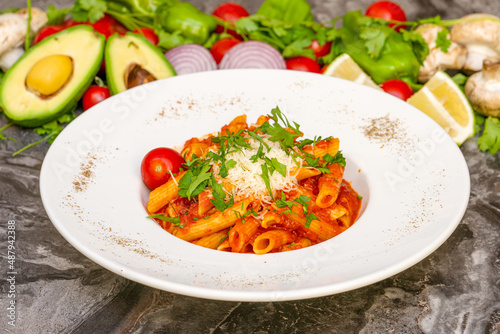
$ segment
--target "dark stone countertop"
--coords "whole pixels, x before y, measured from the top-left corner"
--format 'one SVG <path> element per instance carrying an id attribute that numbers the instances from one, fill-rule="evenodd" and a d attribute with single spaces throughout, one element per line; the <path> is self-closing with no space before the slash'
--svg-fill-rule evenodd
<path id="1" fill-rule="evenodd" d="M 144 286 L 116 275 L 94 263 L 81 254 L 60 235 L 47 217 L 41 202 L 38 183 L 41 164 L 49 145 L 45 143 L 15 157 L 11 156 L 14 151 L 40 138 L 29 130 L 11 127 L 4 134 L 17 138 L 17 142 L 0 141 L 0 245 L 1 263 L 0 328 L 15 333 L 293 333 L 500 333 L 500 153 L 495 156 L 478 151 L 476 137 L 467 141 L 461 148 L 469 167 L 471 176 L 471 197 L 465 216 L 452 236 L 437 250 L 418 264 L 386 280 L 352 291 L 325 297 L 298 301 L 258 303 L 213 301 L 178 295 Z M 473 12 L 486 12 L 500 16 L 500 2 L 496 0 L 405 0 L 400 2 L 410 20 L 439 15 L 445 19 L 457 18 Z M 10 220 L 16 221 L 16 327 L 8 326 L 9 287 L 7 271 L 7 227 Z M 325 20 L 355 9 L 368 7 L 372 0 L 311 0 L 317 20 Z M 49 4 L 62 6 L 71 2 L 66 0 L 33 0 L 35 6 L 44 7 Z M 209 13 L 222 1 L 198 1 L 192 2 Z M 2 0 L 0 9 L 24 5 L 22 0 Z M 262 1 L 240 1 L 254 13 Z M 1 115 L 0 127 L 7 123 Z"/>

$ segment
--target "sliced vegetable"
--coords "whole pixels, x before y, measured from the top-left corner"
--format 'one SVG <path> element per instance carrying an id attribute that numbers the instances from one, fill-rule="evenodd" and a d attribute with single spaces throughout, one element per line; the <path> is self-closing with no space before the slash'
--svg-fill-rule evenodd
<path id="1" fill-rule="evenodd" d="M 286 64 L 284 59 L 280 52 L 268 44 L 258 41 L 245 41 L 236 45 L 226 53 L 219 65 L 220 69 L 256 68 L 271 69 L 286 69 Z"/>
<path id="2" fill-rule="evenodd" d="M 286 65 L 287 69 L 294 70 L 310 72 L 316 73 L 320 73 L 321 68 L 319 64 L 309 57 L 299 56 L 300 57 L 295 57 L 287 59 L 286 61 Z"/>
<path id="3" fill-rule="evenodd" d="M 178 46 L 166 52 L 165 56 L 174 68 L 178 75 L 207 71 L 216 70 L 217 68 L 217 64 L 209 51 L 205 48 L 197 44 L 187 44 Z"/>
<path id="4" fill-rule="evenodd" d="M 143 84 L 176 75 L 175 70 L 159 49 L 153 45 L 144 37 L 140 35 L 129 32 L 123 36 L 116 34 L 112 35 L 107 41 L 105 49 L 106 77 L 108 86 L 112 95 L 122 92 L 126 90 Z"/>
<path id="5" fill-rule="evenodd" d="M 27 127 L 36 127 L 51 121 L 73 109 L 93 80 L 101 64 L 105 41 L 103 36 L 95 32 L 90 26 L 78 26 L 63 31 L 56 35 L 51 36 L 33 47 L 7 72 L 0 87 L 0 103 L 6 116 L 14 123 Z"/>
<path id="6" fill-rule="evenodd" d="M 215 60 L 218 65 L 221 61 L 223 57 L 232 47 L 241 42 L 241 41 L 235 38 L 225 38 L 215 42 L 213 46 L 211 47 L 210 52 Z"/>

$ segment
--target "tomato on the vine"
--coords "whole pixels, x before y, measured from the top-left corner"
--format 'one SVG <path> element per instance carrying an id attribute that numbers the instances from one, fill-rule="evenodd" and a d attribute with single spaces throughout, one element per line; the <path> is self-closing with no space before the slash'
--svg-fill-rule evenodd
<path id="1" fill-rule="evenodd" d="M 226 38 L 224 39 L 218 40 L 218 41 L 214 43 L 210 50 L 211 53 L 217 64 L 219 64 L 223 57 L 229 49 L 230 49 L 237 44 L 241 42 L 239 39 L 233 38 Z"/>
<path id="2" fill-rule="evenodd" d="M 365 15 L 371 17 L 377 18 L 381 18 L 385 20 L 401 21 L 403 22 L 407 20 L 406 15 L 403 9 L 397 4 L 393 2 L 389 1 L 376 1 L 369 6 L 366 11 Z M 405 29 L 403 25 L 398 25 L 395 30 L 399 32 L 401 29 Z M 387 26 L 391 27 L 395 25 L 394 23 L 391 23 Z"/>
<path id="3" fill-rule="evenodd" d="M 287 69 L 292 70 L 305 71 L 307 72 L 320 73 L 321 68 L 319 64 L 311 58 L 303 56 L 300 56 L 296 57 L 290 58 L 286 60 L 286 65 Z"/>
<path id="4" fill-rule="evenodd" d="M 110 92 L 108 88 L 95 85 L 92 85 L 84 94 L 82 100 L 83 109 L 86 110 L 97 104 L 110 97 Z"/>
<path id="5" fill-rule="evenodd" d="M 156 34 L 153 29 L 145 27 L 140 27 L 142 28 L 137 28 L 133 31 L 134 33 L 142 35 L 147 39 L 154 45 L 156 46 L 157 45 L 159 41 L 159 37 Z"/>
<path id="6" fill-rule="evenodd" d="M 405 101 L 410 97 L 412 96 L 414 92 L 412 88 L 405 81 L 398 79 L 392 79 L 382 83 L 380 86 L 386 93 L 388 93 Z"/>
<path id="7" fill-rule="evenodd" d="M 251 14 L 242 6 L 236 3 L 231 2 L 227 2 L 220 5 L 213 11 L 212 15 L 217 17 L 231 24 L 233 24 L 238 20 L 243 17 L 247 17 Z M 227 30 L 227 32 L 236 38 L 241 39 L 241 36 L 233 30 Z M 217 25 L 215 32 L 220 33 L 224 32 L 225 28 L 221 25 Z"/>
<path id="8" fill-rule="evenodd" d="M 33 45 L 37 44 L 38 43 L 44 39 L 65 29 L 61 26 L 55 25 L 46 25 L 38 30 L 33 40 Z"/>
<path id="9" fill-rule="evenodd" d="M 141 165 L 141 175 L 144 182 L 150 189 L 154 189 L 165 183 L 170 179 L 171 175 L 177 173 L 180 169 L 183 163 L 185 162 L 180 153 L 172 149 L 164 147 L 159 147 L 148 152 L 143 159 Z"/>
<path id="10" fill-rule="evenodd" d="M 314 52 L 316 57 L 322 57 L 327 55 L 328 54 L 329 54 L 331 48 L 332 42 L 330 41 L 327 42 L 322 45 L 317 41 L 319 40 L 313 40 L 311 43 L 310 47 L 313 51 Z"/>

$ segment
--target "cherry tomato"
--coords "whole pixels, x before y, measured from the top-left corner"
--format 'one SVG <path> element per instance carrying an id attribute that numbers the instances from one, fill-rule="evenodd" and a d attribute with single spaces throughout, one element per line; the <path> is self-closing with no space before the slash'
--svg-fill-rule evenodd
<path id="1" fill-rule="evenodd" d="M 287 59 L 286 62 L 287 69 L 294 70 L 311 72 L 316 73 L 320 73 L 321 69 L 319 64 L 312 59 L 308 57 L 302 56 L 297 56 L 299 57 L 295 57 Z"/>
<path id="2" fill-rule="evenodd" d="M 62 26 L 64 29 L 79 25 L 84 25 L 82 24 L 89 25 L 91 24 L 88 22 L 79 22 L 75 21 L 71 18 L 68 19 L 62 23 Z"/>
<path id="3" fill-rule="evenodd" d="M 388 93 L 405 101 L 410 97 L 412 96 L 414 92 L 412 88 L 405 82 L 399 79 L 391 79 L 381 84 L 381 88 L 387 93 Z"/>
<path id="4" fill-rule="evenodd" d="M 36 34 L 33 40 L 33 45 L 37 44 L 38 43 L 44 39 L 65 29 L 61 26 L 55 25 L 47 25 L 43 27 L 36 33 Z"/>
<path id="5" fill-rule="evenodd" d="M 406 21 L 406 15 L 403 9 L 397 4 L 390 1 L 378 1 L 371 4 L 367 9 L 365 15 L 371 17 L 377 18 L 381 18 L 387 20 Z M 401 25 L 394 30 L 399 31 L 405 27 Z M 392 23 L 387 26 L 393 27 L 396 24 Z"/>
<path id="6" fill-rule="evenodd" d="M 178 172 L 184 162 L 185 162 L 181 155 L 176 151 L 169 148 L 161 147 L 152 150 L 146 154 L 141 163 L 141 175 L 144 182 L 150 189 L 154 189 L 165 183 L 170 179 L 171 175 Z"/>
<path id="7" fill-rule="evenodd" d="M 128 30 L 119 22 L 108 14 L 105 14 L 105 16 L 99 20 L 94 23 L 90 24 L 96 31 L 104 35 L 106 39 L 115 33 L 119 33 L 120 35 L 124 35 Z"/>
<path id="8" fill-rule="evenodd" d="M 140 27 L 142 28 L 137 28 L 133 31 L 134 33 L 142 35 L 147 39 L 154 45 L 157 45 L 159 41 L 159 39 L 153 29 L 144 27 Z"/>
<path id="9" fill-rule="evenodd" d="M 329 41 L 322 45 L 321 46 L 317 40 L 313 40 L 310 46 L 310 47 L 314 52 L 317 58 L 318 57 L 322 57 L 328 54 L 330 51 L 332 43 L 333 42 Z"/>
<path id="10" fill-rule="evenodd" d="M 213 11 L 212 15 L 213 15 L 233 25 L 239 18 L 246 17 L 250 15 L 246 9 L 240 5 L 232 2 L 227 2 L 220 5 Z M 227 30 L 227 34 L 228 33 L 237 38 L 240 39 L 242 37 L 233 30 Z M 225 30 L 223 26 L 218 25 L 215 30 L 217 33 L 221 33 Z"/>
<path id="11" fill-rule="evenodd" d="M 214 43 L 210 50 L 211 53 L 217 64 L 219 64 L 226 52 L 230 49 L 235 45 L 241 42 L 241 41 L 235 38 L 227 38 L 219 40 L 218 41 Z"/>
<path id="12" fill-rule="evenodd" d="M 93 85 L 85 92 L 82 99 L 83 109 L 86 110 L 97 104 L 110 97 L 110 92 L 108 88 L 99 86 Z"/>

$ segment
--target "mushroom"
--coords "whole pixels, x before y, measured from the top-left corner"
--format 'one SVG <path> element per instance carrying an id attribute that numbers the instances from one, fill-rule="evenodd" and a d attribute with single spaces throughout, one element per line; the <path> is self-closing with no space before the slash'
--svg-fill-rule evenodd
<path id="1" fill-rule="evenodd" d="M 482 71 L 476 73 L 470 76 L 465 85 L 465 93 L 473 108 L 478 112 L 486 116 L 500 117 L 500 57 L 493 58 L 484 59 Z"/>
<path id="2" fill-rule="evenodd" d="M 25 40 L 27 29 L 28 10 L 24 8 L 15 13 L 6 13 L 0 15 L 0 67 L 5 71 L 17 61 L 24 51 L 20 48 L 23 44 Z M 38 8 L 31 8 L 31 20 L 30 29 L 33 34 L 48 22 L 47 14 L 42 10 Z"/>
<path id="3" fill-rule="evenodd" d="M 429 53 L 419 71 L 418 80 L 419 82 L 424 83 L 430 79 L 436 72 L 448 69 L 462 69 L 465 63 L 467 56 L 467 52 L 466 48 L 456 43 L 452 42 L 448 48 L 447 52 L 443 52 L 440 48 L 436 46 L 436 40 L 439 32 L 440 32 L 445 28 L 432 24 L 425 24 L 418 27 L 416 30 L 424 39 L 427 44 L 429 49 Z"/>
<path id="4" fill-rule="evenodd" d="M 468 53 L 467 59 L 463 69 L 468 74 L 482 70 L 483 60 L 490 57 L 500 56 L 500 19 L 492 15 L 479 13 L 467 15 L 461 18 L 465 22 L 458 23 L 451 28 L 450 38 L 453 42 L 464 45 L 467 49 Z"/>

